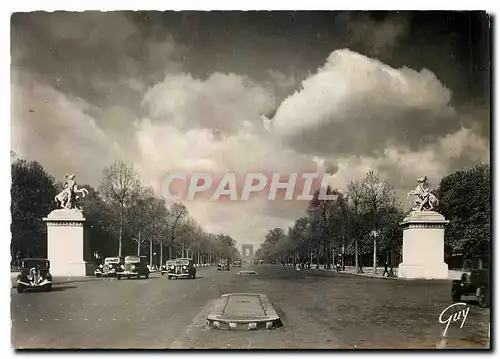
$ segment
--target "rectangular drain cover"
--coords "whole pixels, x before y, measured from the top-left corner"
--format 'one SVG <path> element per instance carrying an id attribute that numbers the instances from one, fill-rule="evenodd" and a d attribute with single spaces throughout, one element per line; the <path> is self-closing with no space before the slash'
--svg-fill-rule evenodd
<path id="1" fill-rule="evenodd" d="M 270 329 L 279 326 L 280 320 L 279 316 L 267 297 L 263 294 L 241 293 L 224 294 L 215 303 L 211 313 L 207 317 L 208 324 L 219 329 L 233 329 L 231 330 L 242 329 L 250 330 L 259 329 Z"/>
<path id="2" fill-rule="evenodd" d="M 256 275 L 258 274 L 254 271 L 240 271 L 239 270 L 238 275 Z"/>

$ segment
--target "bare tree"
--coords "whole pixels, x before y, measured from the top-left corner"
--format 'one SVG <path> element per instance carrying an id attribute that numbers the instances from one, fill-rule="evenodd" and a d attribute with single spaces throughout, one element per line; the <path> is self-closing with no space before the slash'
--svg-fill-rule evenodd
<path id="1" fill-rule="evenodd" d="M 317 190 L 310 203 L 307 211 L 310 225 L 311 233 L 314 237 L 316 244 L 316 263 L 319 267 L 320 255 L 321 246 L 322 248 L 325 267 L 329 269 L 332 262 L 332 248 L 333 230 L 335 210 L 335 202 L 333 201 L 320 199 L 319 195 L 321 191 Z M 339 191 L 330 187 L 326 187 L 326 194 L 339 196 Z"/>
<path id="2" fill-rule="evenodd" d="M 380 227 L 383 216 L 387 214 L 387 209 L 396 207 L 396 196 L 394 190 L 387 182 L 380 180 L 379 176 L 371 170 L 361 182 L 361 203 L 364 208 L 364 212 L 368 215 L 369 220 L 371 221 L 373 244 L 373 274 L 376 274 L 377 260 L 377 238 L 380 232 Z"/>
<path id="3" fill-rule="evenodd" d="M 119 213 L 119 229 L 118 227 L 119 237 L 118 256 L 122 257 L 122 249 L 123 233 L 125 217 L 125 212 L 132 199 L 134 193 L 140 185 L 138 177 L 133 167 L 129 167 L 120 161 L 116 161 L 111 166 L 107 167 L 103 170 L 103 176 L 101 184 L 99 188 L 101 194 L 106 202 L 117 205 Z"/>
<path id="4" fill-rule="evenodd" d="M 181 203 L 174 203 L 170 209 L 168 217 L 169 236 L 168 237 L 169 259 L 172 259 L 172 248 L 176 240 L 181 237 L 186 229 L 185 222 L 189 214 L 189 213 L 185 205 Z"/>
<path id="5" fill-rule="evenodd" d="M 353 237 L 354 235 L 355 249 L 355 263 L 358 273 L 363 273 L 363 270 L 359 260 L 359 242 L 361 234 L 361 225 L 360 221 L 362 206 L 363 195 L 361 183 L 359 181 L 355 182 L 350 182 L 347 187 L 347 194 L 349 206 L 348 205 L 346 213 L 350 223 L 350 227 Z"/>

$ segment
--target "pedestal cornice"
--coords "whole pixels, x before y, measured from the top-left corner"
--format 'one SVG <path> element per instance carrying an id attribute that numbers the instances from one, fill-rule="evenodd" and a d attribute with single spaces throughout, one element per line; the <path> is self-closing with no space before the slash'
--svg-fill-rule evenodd
<path id="1" fill-rule="evenodd" d="M 424 211 L 420 212 L 411 212 L 400 224 L 404 229 L 413 228 L 442 228 L 446 226 L 450 221 L 445 219 L 446 218 L 437 212 L 431 211 Z"/>

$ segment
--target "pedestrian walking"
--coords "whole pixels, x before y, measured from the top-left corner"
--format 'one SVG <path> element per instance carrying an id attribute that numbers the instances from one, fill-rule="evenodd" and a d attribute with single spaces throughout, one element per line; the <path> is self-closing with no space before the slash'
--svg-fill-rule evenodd
<path id="1" fill-rule="evenodd" d="M 388 269 L 388 265 L 389 267 L 387 260 L 384 264 L 384 271 L 382 275 L 383 277 L 387 272 L 388 277 L 390 275 Z"/>

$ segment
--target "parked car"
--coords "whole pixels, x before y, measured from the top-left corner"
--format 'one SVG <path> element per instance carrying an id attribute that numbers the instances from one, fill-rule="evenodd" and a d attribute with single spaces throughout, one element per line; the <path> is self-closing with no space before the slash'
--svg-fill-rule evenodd
<path id="1" fill-rule="evenodd" d="M 126 256 L 124 260 L 124 264 L 123 269 L 116 273 L 117 279 L 120 279 L 124 277 L 129 278 L 138 278 L 143 277 L 148 280 L 150 272 L 148 266 L 147 257 L 134 255 L 135 256 Z"/>
<path id="2" fill-rule="evenodd" d="M 168 279 L 176 278 L 181 278 L 196 279 L 196 269 L 193 264 L 193 260 L 189 258 L 176 258 L 173 267 L 170 267 L 168 274 Z"/>
<path id="3" fill-rule="evenodd" d="M 234 261 L 233 263 L 233 267 L 241 267 L 242 265 L 241 261 Z"/>
<path id="4" fill-rule="evenodd" d="M 490 288 L 489 269 L 475 269 L 463 274 L 462 275 L 460 280 L 453 280 L 452 284 L 451 295 L 453 301 L 460 301 L 463 295 L 473 296 L 477 299 L 478 303 L 481 307 L 489 307 L 491 295 Z"/>
<path id="5" fill-rule="evenodd" d="M 218 264 L 217 270 L 230 270 L 229 262 L 226 260 L 220 260 Z"/>
<path id="6" fill-rule="evenodd" d="M 104 263 L 99 265 L 95 270 L 94 273 L 96 277 L 107 277 L 116 276 L 117 272 L 123 269 L 124 265 L 123 261 L 121 258 L 117 257 L 109 257 L 105 258 Z"/>
<path id="7" fill-rule="evenodd" d="M 21 260 L 20 271 L 17 277 L 17 292 L 21 293 L 28 289 L 38 289 L 47 291 L 51 291 L 52 281 L 52 276 L 50 272 L 50 260 L 43 258 L 27 258 Z"/>
<path id="8" fill-rule="evenodd" d="M 169 273 L 170 270 L 174 268 L 175 262 L 175 260 L 169 260 L 165 263 L 166 264 L 162 266 L 161 270 L 161 274 L 162 276 L 168 273 Z"/>

